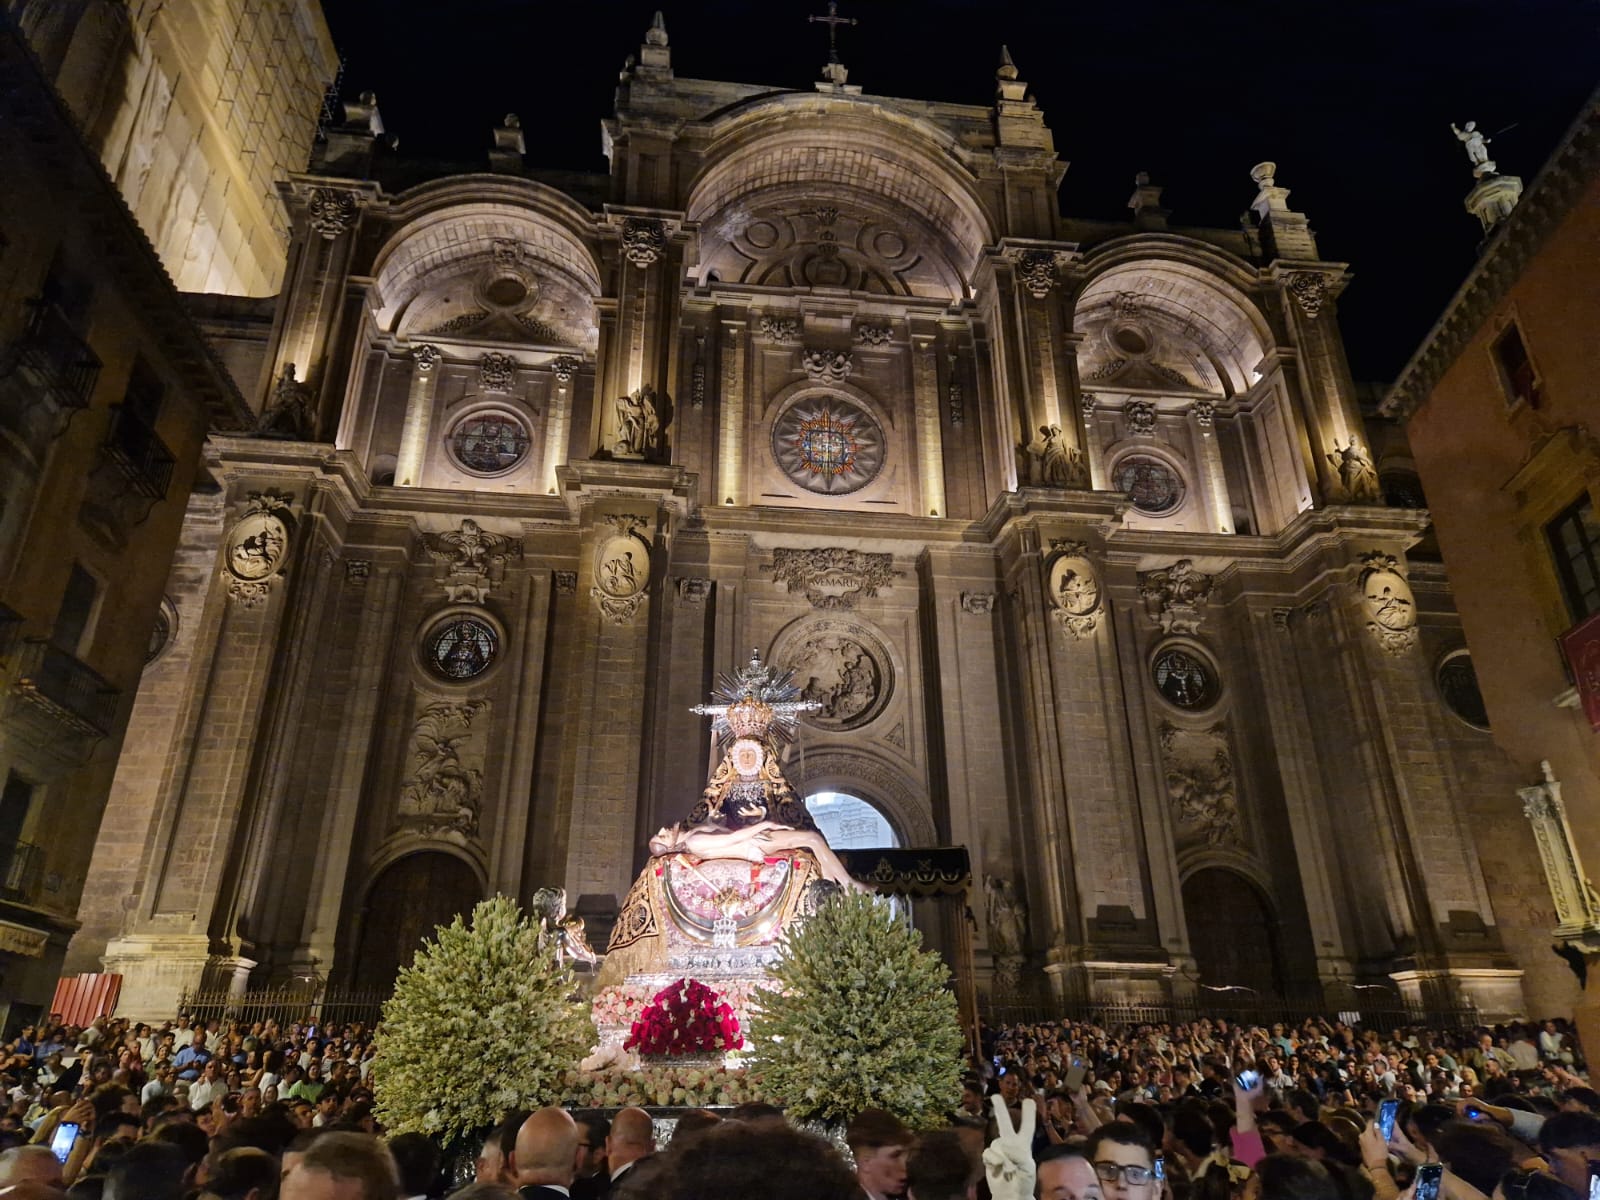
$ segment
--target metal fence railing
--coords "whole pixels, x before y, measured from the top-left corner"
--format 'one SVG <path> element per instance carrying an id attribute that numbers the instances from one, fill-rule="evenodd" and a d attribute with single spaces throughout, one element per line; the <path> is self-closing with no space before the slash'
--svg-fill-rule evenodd
<path id="1" fill-rule="evenodd" d="M 274 1019 L 281 1026 L 297 1024 L 337 1029 L 349 1024 L 361 1023 L 370 1027 L 376 1023 L 391 992 L 380 989 L 347 990 L 292 985 L 282 988 L 233 992 L 226 989 L 189 990 L 182 994 L 179 1011 L 197 1020 L 238 1021 L 249 1025 Z"/>

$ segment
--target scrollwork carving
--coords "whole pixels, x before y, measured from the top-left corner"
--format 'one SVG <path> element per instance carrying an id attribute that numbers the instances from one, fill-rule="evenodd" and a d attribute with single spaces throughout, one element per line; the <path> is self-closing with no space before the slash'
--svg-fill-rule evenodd
<path id="1" fill-rule="evenodd" d="M 349 229 L 355 222 L 358 212 L 358 206 L 355 195 L 349 191 L 332 188 L 317 188 L 312 191 L 308 201 L 308 215 L 311 229 L 325 239 L 334 240 Z"/>
<path id="2" fill-rule="evenodd" d="M 623 222 L 622 239 L 623 253 L 630 263 L 639 268 L 647 268 L 657 262 L 665 252 L 667 238 L 665 222 L 654 218 L 630 217 Z"/>
<path id="3" fill-rule="evenodd" d="M 1139 590 L 1150 619 L 1166 633 L 1197 633 L 1202 617 L 1202 610 L 1207 602 L 1213 586 L 1213 577 L 1197 570 L 1190 559 L 1180 559 L 1170 568 L 1139 574 Z"/>
<path id="4" fill-rule="evenodd" d="M 286 566 L 291 535 L 293 496 L 270 489 L 248 494 L 242 515 L 229 532 L 224 549 L 223 576 L 230 596 L 244 609 L 258 607 L 270 593 L 272 581 L 280 575 Z"/>
<path id="5" fill-rule="evenodd" d="M 814 608 L 825 610 L 846 610 L 854 608 L 860 599 L 874 597 L 904 572 L 894 570 L 892 554 L 865 552 L 839 547 L 808 549 L 776 549 L 770 569 L 774 582 L 783 584 L 788 592 L 802 591 Z"/>
<path id="6" fill-rule="evenodd" d="M 1363 556 L 1358 586 L 1369 631 L 1384 651 L 1392 656 L 1401 656 L 1411 649 L 1417 642 L 1417 615 L 1415 598 L 1396 557 L 1381 551 L 1373 551 Z"/>
<path id="7" fill-rule="evenodd" d="M 479 383 L 482 390 L 505 393 L 514 390 L 518 363 L 511 356 L 496 352 L 489 352 L 482 356 L 479 363 Z"/>
<path id="8" fill-rule="evenodd" d="M 1135 436 L 1148 436 L 1154 433 L 1157 422 L 1157 410 L 1153 403 L 1146 401 L 1132 401 L 1127 404 L 1124 410 L 1124 417 L 1129 434 Z"/>
<path id="9" fill-rule="evenodd" d="M 1287 283 L 1287 290 L 1307 317 L 1315 319 L 1320 313 L 1327 292 L 1327 279 L 1323 273 L 1314 271 L 1301 271 L 1290 274 Z"/>
<path id="10" fill-rule="evenodd" d="M 1018 282 L 1035 299 L 1042 300 L 1048 297 L 1057 284 L 1057 257 L 1053 251 L 1035 249 L 1023 251 L 1015 257 L 1015 269 Z"/>
<path id="11" fill-rule="evenodd" d="M 810 380 L 822 382 L 842 382 L 850 377 L 854 367 L 851 351 L 834 351 L 818 348 L 811 348 L 803 351 L 801 359 L 802 368 Z"/>
<path id="12" fill-rule="evenodd" d="M 523 557 L 523 539 L 487 532 L 474 519 L 466 518 L 457 530 L 425 534 L 423 540 L 427 553 L 439 564 L 438 577 L 449 600 L 454 603 L 483 604 L 492 588 L 503 580 L 506 562 L 510 559 Z"/>

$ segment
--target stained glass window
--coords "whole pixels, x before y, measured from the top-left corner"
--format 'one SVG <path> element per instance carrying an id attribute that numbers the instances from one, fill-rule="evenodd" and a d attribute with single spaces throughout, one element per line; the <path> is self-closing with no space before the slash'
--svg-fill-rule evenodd
<path id="1" fill-rule="evenodd" d="M 1164 461 L 1148 455 L 1130 455 L 1119 462 L 1113 470 L 1112 479 L 1114 489 L 1128 494 L 1137 510 L 1148 515 L 1159 515 L 1170 512 L 1180 506 L 1185 493 L 1183 481 Z"/>
<path id="2" fill-rule="evenodd" d="M 493 663 L 498 651 L 498 635 L 492 626 L 476 617 L 462 616 L 443 623 L 430 633 L 425 649 L 426 662 L 430 669 L 443 679 L 459 681 L 472 678 L 482 673 Z"/>
<path id="3" fill-rule="evenodd" d="M 1195 710 L 1209 707 L 1217 699 L 1217 681 L 1209 665 L 1197 655 L 1184 649 L 1173 647 L 1159 652 L 1152 663 L 1152 675 L 1158 691 L 1170 703 L 1182 709 Z"/>
<path id="4" fill-rule="evenodd" d="M 790 479 L 809 491 L 826 494 L 845 494 L 863 487 L 879 474 L 884 458 L 884 440 L 880 426 L 870 413 L 849 399 L 837 396 L 805 397 L 783 413 L 774 425 L 772 439 L 775 458 Z"/>
<path id="5" fill-rule="evenodd" d="M 528 430 L 521 420 L 509 413 L 490 411 L 472 414 L 457 422 L 448 435 L 448 442 L 453 458 L 466 470 L 480 474 L 499 474 L 517 465 L 527 454 L 530 442 Z"/>

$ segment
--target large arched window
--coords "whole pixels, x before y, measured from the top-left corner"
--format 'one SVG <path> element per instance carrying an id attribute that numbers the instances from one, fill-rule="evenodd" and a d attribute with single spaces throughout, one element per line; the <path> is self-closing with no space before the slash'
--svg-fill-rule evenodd
<path id="1" fill-rule="evenodd" d="M 899 847 L 900 840 L 893 827 L 878 809 L 867 801 L 848 793 L 825 791 L 806 796 L 805 806 L 832 848 L 839 849 L 870 849 Z"/>

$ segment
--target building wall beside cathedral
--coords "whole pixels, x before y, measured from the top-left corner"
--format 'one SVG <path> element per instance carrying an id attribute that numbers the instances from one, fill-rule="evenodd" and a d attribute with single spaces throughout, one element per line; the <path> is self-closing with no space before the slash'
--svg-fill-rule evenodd
<path id="1" fill-rule="evenodd" d="M 1267 163 L 1253 171 L 1256 221 L 1246 232 L 1169 229 L 1157 190 L 1141 183 L 1130 225 L 1062 221 L 1049 197 L 1061 175 L 1041 115 L 1004 74 L 992 110 L 674 80 L 665 43 L 650 41 L 606 125 L 615 205 L 600 206 L 505 169 L 394 190 L 349 171 L 378 122 L 357 105 L 321 171 L 286 183 L 296 235 L 268 346 L 262 437 L 212 439 L 219 495 L 194 499 L 169 595 L 190 635 L 150 669 L 136 705 L 71 958 L 123 972 L 127 1011 L 166 1012 L 184 987 L 320 977 L 381 984 L 420 935 L 478 895 L 562 886 L 594 926 L 614 915 L 654 830 L 688 814 L 711 766 L 708 725 L 688 709 L 755 647 L 822 703 L 784 764 L 797 787 L 862 796 L 913 846 L 966 845 L 982 889 L 978 973 L 993 997 L 1156 1000 L 1218 985 L 1347 1001 L 1353 983 L 1500 1012 L 1553 1010 L 1566 1000 L 1527 911 L 1484 878 L 1534 854 L 1520 826 L 1480 857 L 1474 827 L 1512 792 L 1511 768 L 1441 697 L 1438 669 L 1462 641 L 1422 514 L 1383 503 L 1380 474 L 1404 458 L 1403 441 L 1362 414 L 1335 324 L 1344 267 L 1324 260 Z"/>

